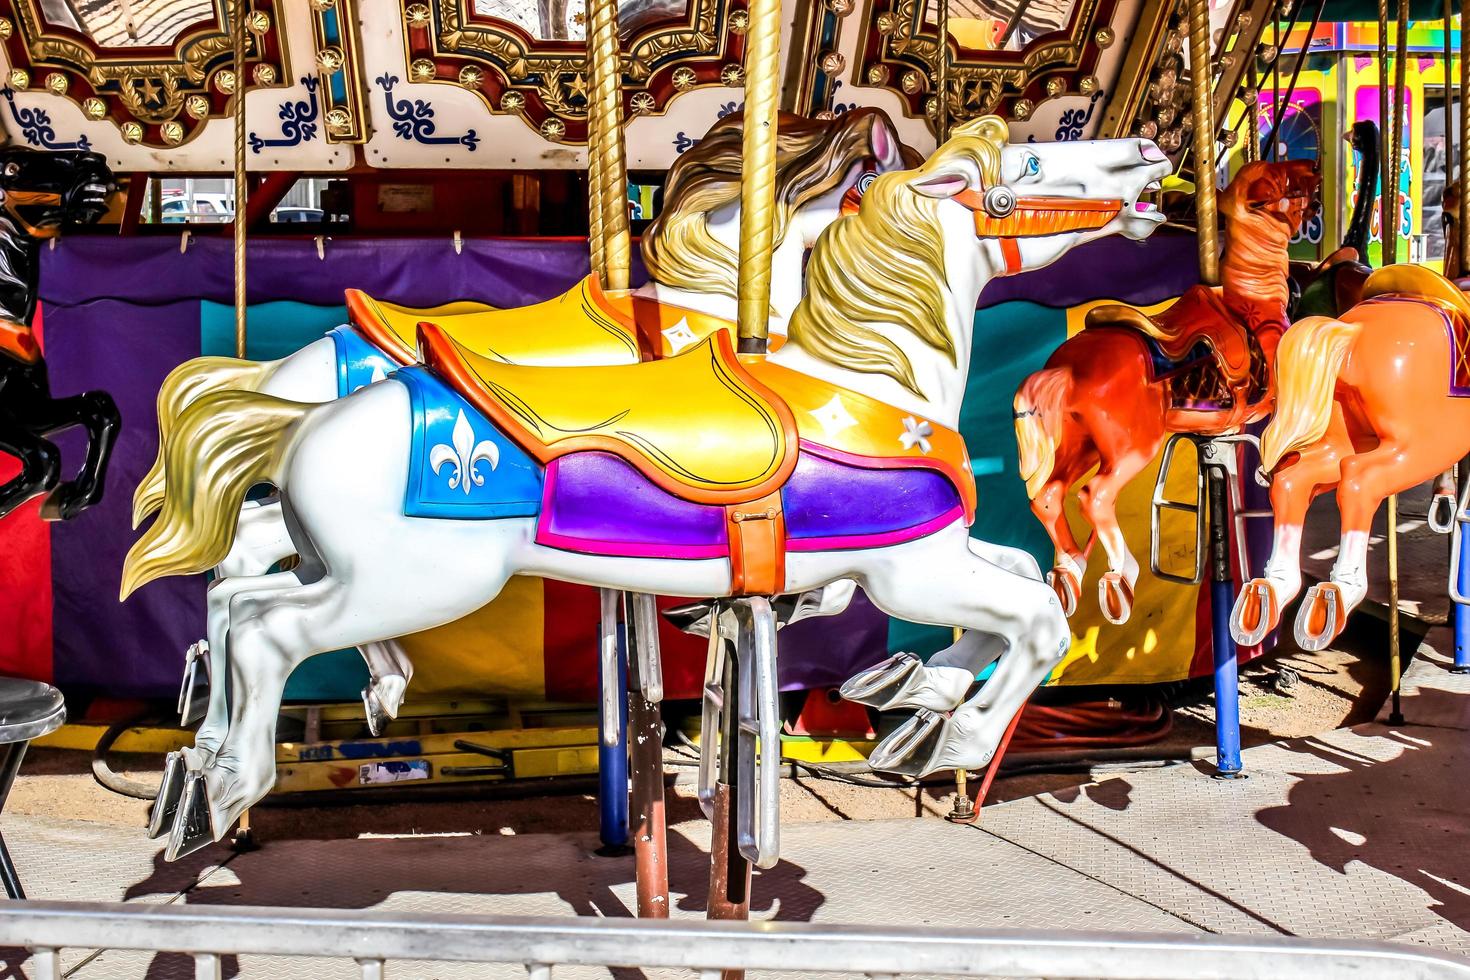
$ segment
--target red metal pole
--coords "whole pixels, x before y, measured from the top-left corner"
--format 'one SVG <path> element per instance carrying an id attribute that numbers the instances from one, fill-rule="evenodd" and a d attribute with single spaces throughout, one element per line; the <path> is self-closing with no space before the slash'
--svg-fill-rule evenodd
<path id="1" fill-rule="evenodd" d="M 639 918 L 664 919 L 669 917 L 667 840 L 664 799 L 660 713 L 658 707 L 646 700 L 639 685 L 635 683 L 629 687 L 629 721 L 627 733 L 631 775 L 631 833 L 634 841 L 637 896 L 637 914 Z"/>

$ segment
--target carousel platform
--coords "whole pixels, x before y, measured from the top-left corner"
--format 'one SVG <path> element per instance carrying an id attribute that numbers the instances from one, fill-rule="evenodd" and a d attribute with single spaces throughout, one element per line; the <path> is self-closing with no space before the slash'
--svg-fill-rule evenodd
<path id="1" fill-rule="evenodd" d="M 859 923 L 1129 930 L 1356 938 L 1424 944 L 1470 957 L 1470 823 L 1470 678 L 1448 674 L 1441 654 L 1422 646 L 1406 677 L 1403 727 L 1378 722 L 1246 750 L 1247 780 L 1217 781 L 1203 763 L 1156 769 L 986 807 L 979 826 L 956 826 L 935 818 L 795 823 L 783 827 L 782 862 L 755 880 L 753 918 Z M 635 903 L 631 859 L 595 857 L 593 834 L 375 837 L 328 841 L 272 840 L 261 850 L 237 856 L 219 847 L 170 866 L 139 830 L 78 820 L 21 815 L 6 818 L 6 837 L 32 898 L 475 913 L 628 916 Z M 691 823 L 670 832 L 672 903 L 676 917 L 703 916 L 708 839 L 703 824 Z M 194 975 L 187 958 L 73 949 L 65 960 L 66 977 L 163 980 Z M 226 964 L 226 977 L 358 977 L 352 963 L 242 957 Z M 484 967 L 395 963 L 389 969 L 398 980 L 501 975 Z M 0 978 L 27 977 L 24 953 L 0 950 Z"/>

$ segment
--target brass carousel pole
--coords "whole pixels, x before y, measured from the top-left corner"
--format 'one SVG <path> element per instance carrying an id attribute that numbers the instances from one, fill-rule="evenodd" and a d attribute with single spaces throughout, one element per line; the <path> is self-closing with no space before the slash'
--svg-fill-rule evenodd
<path id="1" fill-rule="evenodd" d="M 617 0 L 590 0 L 588 45 L 593 97 L 589 106 L 589 184 L 592 189 L 593 250 L 601 257 L 599 276 L 606 290 L 628 290 L 630 269 L 630 239 L 619 46 Z M 635 646 L 649 642 L 641 620 L 654 614 L 650 598 L 625 595 L 623 603 L 629 665 L 627 745 L 631 783 L 630 832 L 634 844 L 638 917 L 661 919 L 669 916 L 668 875 L 664 798 L 661 721 L 659 707 L 648 699 L 644 680 L 637 672 L 644 655 L 631 656 Z"/>
<path id="2" fill-rule="evenodd" d="M 1401 150 L 1403 120 L 1406 98 L 1405 84 L 1409 19 L 1409 0 L 1399 0 L 1397 13 L 1392 135 L 1392 164 L 1390 171 L 1393 225 L 1391 236 L 1386 226 L 1384 240 L 1388 245 L 1383 265 L 1397 263 L 1397 253 L 1399 202 L 1399 182 L 1402 164 Z M 1400 634 L 1397 494 L 1389 495 L 1387 516 L 1390 641 L 1391 724 L 1401 724 L 1401 638 Z"/>
<path id="3" fill-rule="evenodd" d="M 1217 211 L 1214 160 L 1215 126 L 1212 98 L 1208 0 L 1189 0 L 1189 54 L 1194 124 L 1193 131 L 1193 151 L 1196 193 L 1197 235 L 1201 283 L 1214 286 L 1219 284 L 1219 268 Z"/>
<path id="4" fill-rule="evenodd" d="M 604 217 L 602 201 L 602 183 L 599 157 L 597 150 L 603 139 L 600 129 L 596 98 L 598 86 L 599 63 L 592 55 L 592 48 L 589 36 L 588 51 L 588 67 L 589 83 L 587 133 L 587 175 L 590 265 L 592 273 L 598 278 L 599 284 L 605 286 L 607 277 L 604 243 Z"/>
<path id="5" fill-rule="evenodd" d="M 246 355 L 246 208 L 248 196 L 245 149 L 246 144 L 245 96 L 247 88 L 247 27 L 249 0 L 234 0 L 232 11 L 233 62 L 235 78 L 234 101 L 234 193 L 235 201 L 234 226 L 234 301 L 236 356 L 243 359 Z"/>
<path id="6" fill-rule="evenodd" d="M 949 19 L 948 0 L 937 0 L 937 41 L 934 71 L 936 104 L 935 121 L 936 143 L 943 144 L 946 140 L 949 127 L 948 80 L 949 76 L 949 61 L 948 44 L 949 36 L 948 23 Z"/>
<path id="7" fill-rule="evenodd" d="M 615 0 L 593 0 L 590 4 L 589 57 L 597 67 L 593 82 L 593 99 L 591 117 L 595 117 L 598 140 L 589 150 L 597 156 L 596 174 L 600 179 L 602 249 L 606 268 L 605 289 L 622 290 L 629 287 L 630 240 L 627 192 L 626 161 L 622 126 L 623 112 L 619 55 L 617 8 Z"/>
<path id="8" fill-rule="evenodd" d="M 1381 250 L 1380 265 L 1390 264 L 1390 234 L 1396 241 L 1396 234 L 1390 231 L 1394 226 L 1392 215 L 1397 203 L 1392 181 L 1393 161 L 1398 156 L 1398 145 L 1391 142 L 1393 130 L 1388 72 L 1390 59 L 1388 40 L 1388 0 L 1378 0 L 1378 61 L 1380 134 L 1384 149 L 1380 156 L 1380 191 L 1379 210 Z"/>
<path id="9" fill-rule="evenodd" d="M 1466 96 L 1470 89 L 1470 18 L 1467 18 L 1462 6 L 1459 43 L 1460 68 L 1459 85 L 1460 101 L 1459 168 L 1458 187 L 1461 212 L 1461 217 L 1457 224 L 1461 268 L 1465 269 L 1470 261 L 1470 218 L 1466 208 L 1467 193 L 1470 189 L 1470 115 L 1466 106 Z"/>
<path id="10" fill-rule="evenodd" d="M 765 353 L 767 345 L 771 281 L 770 265 L 774 239 L 775 171 L 778 99 L 780 91 L 779 64 L 780 0 L 752 0 L 749 6 L 749 23 L 745 54 L 745 96 L 738 287 L 738 320 L 739 350 L 743 353 Z"/>
<path id="11" fill-rule="evenodd" d="M 1445 142 L 1444 159 L 1444 190 L 1448 192 L 1454 179 L 1455 141 L 1454 127 L 1453 64 L 1452 10 L 1453 0 L 1443 0 L 1443 76 L 1444 138 Z M 1452 279 L 1462 274 L 1459 268 L 1454 269 L 1446 268 L 1444 273 Z M 1444 250 L 1448 252 L 1448 241 Z"/>

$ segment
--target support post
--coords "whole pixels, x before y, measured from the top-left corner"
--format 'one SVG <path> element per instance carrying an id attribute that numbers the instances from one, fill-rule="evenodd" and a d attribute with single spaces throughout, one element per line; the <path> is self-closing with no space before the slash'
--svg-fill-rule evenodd
<path id="1" fill-rule="evenodd" d="M 642 648 L 651 633 L 656 643 L 657 624 L 641 622 L 644 617 L 656 614 L 651 601 L 640 603 L 640 597 L 623 593 L 626 629 L 628 640 L 627 745 L 631 767 L 630 828 L 634 843 L 638 918 L 664 919 L 669 917 L 667 838 L 665 814 L 661 718 L 659 706 L 648 699 L 642 665 L 648 662 L 647 651 Z"/>
<path id="2" fill-rule="evenodd" d="M 247 212 L 249 192 L 246 168 L 246 94 L 248 90 L 247 40 L 248 36 L 249 0 L 234 0 L 231 25 L 235 82 L 233 115 L 234 131 L 234 207 L 233 230 L 234 252 L 234 299 L 236 358 L 246 358 L 246 323 L 247 301 L 246 284 Z"/>
<path id="3" fill-rule="evenodd" d="M 1196 193 L 1197 236 L 1201 282 L 1211 286 L 1219 284 L 1219 264 L 1214 152 L 1216 134 L 1211 87 L 1212 72 L 1211 68 L 1208 0 L 1189 0 L 1189 50 L 1193 115 L 1194 119 L 1193 147 Z"/>
<path id="4" fill-rule="evenodd" d="M 1460 69 L 1459 80 L 1460 109 L 1459 114 L 1460 127 L 1458 148 L 1459 158 L 1459 170 L 1458 187 L 1461 206 L 1461 218 L 1457 224 L 1461 270 L 1470 270 L 1470 217 L 1467 213 L 1466 201 L 1470 186 L 1470 111 L 1467 111 L 1466 99 L 1470 89 L 1470 18 L 1462 10 L 1459 40 Z M 1449 65 L 1446 71 L 1448 87 Z M 1447 118 L 1446 126 L 1451 122 Z"/>
<path id="5" fill-rule="evenodd" d="M 707 915 L 710 920 L 747 920 L 749 915 L 751 865 L 741 854 L 735 829 L 739 767 L 737 762 L 738 729 L 740 708 L 739 659 L 743 653 L 734 642 L 730 642 L 724 660 L 721 684 L 723 710 L 720 715 L 719 771 L 713 801 L 711 844 L 711 861 Z M 744 971 L 726 970 L 721 972 L 721 980 L 743 980 Z M 714 733 L 702 732 L 702 738 L 714 738 Z"/>
<path id="6" fill-rule="evenodd" d="M 1209 532 L 1211 552 L 1211 596 L 1212 651 L 1214 666 L 1214 686 L 1216 706 L 1217 778 L 1238 778 L 1243 775 L 1240 749 L 1237 648 L 1229 629 L 1230 614 L 1234 599 L 1229 550 L 1229 516 L 1227 506 L 1227 471 L 1220 465 L 1209 465 L 1207 469 Z"/>
<path id="7" fill-rule="evenodd" d="M 1393 142 L 1394 125 L 1391 116 L 1391 106 L 1389 74 L 1390 59 L 1388 37 L 1389 18 L 1388 13 L 1388 0 L 1378 0 L 1378 100 L 1382 146 L 1379 164 L 1380 197 L 1379 202 L 1380 246 L 1380 265 L 1390 264 L 1390 237 L 1396 226 L 1392 220 L 1397 195 L 1391 187 L 1392 173 L 1392 160 L 1399 148 Z M 1396 243 L 1396 234 L 1392 235 Z"/>
<path id="8" fill-rule="evenodd" d="M 771 257 L 774 244 L 775 174 L 779 86 L 780 0 L 751 0 L 744 62 L 746 95 L 742 149 L 741 202 L 737 307 L 739 352 L 758 354 L 766 353 L 769 324 L 771 281 Z"/>
<path id="9" fill-rule="evenodd" d="M 1401 709 L 1401 684 L 1402 676 L 1397 535 L 1397 494 L 1391 494 L 1388 499 L 1387 533 L 1388 541 L 1388 573 L 1390 593 L 1389 610 L 1390 635 L 1391 705 L 1389 724 L 1396 725 L 1405 724 Z"/>
<path id="10" fill-rule="evenodd" d="M 1470 607 L 1456 602 L 1452 606 L 1454 645 L 1454 661 L 1452 669 L 1453 673 L 1470 673 Z M 1451 533 L 1459 536 L 1458 559 L 1457 567 L 1451 571 L 1457 576 L 1458 589 L 1462 595 L 1470 593 L 1470 526 L 1457 521 Z"/>
<path id="11" fill-rule="evenodd" d="M 599 731 L 605 734 L 599 741 L 599 833 L 602 846 L 597 853 L 602 856 L 619 856 L 628 854 L 628 821 L 629 787 L 628 757 L 626 745 L 628 693 L 627 658 L 621 655 L 624 642 L 623 630 L 619 628 L 614 614 L 610 627 L 615 646 L 615 669 L 601 671 L 603 686 L 611 683 L 616 691 L 603 691 L 599 701 Z M 612 741 L 605 736 L 615 731 L 620 736 Z M 608 617 L 604 617 L 603 630 L 609 629 Z M 608 717 L 614 710 L 617 715 L 616 719 Z"/>

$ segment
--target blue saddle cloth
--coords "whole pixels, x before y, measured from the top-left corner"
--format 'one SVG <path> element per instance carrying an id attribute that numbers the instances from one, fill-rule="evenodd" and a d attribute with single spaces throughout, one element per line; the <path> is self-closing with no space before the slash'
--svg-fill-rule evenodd
<path id="1" fill-rule="evenodd" d="M 428 369 L 416 366 L 400 368 L 391 377 L 409 389 L 412 423 L 408 479 L 404 502 L 405 516 L 475 520 L 536 516 L 541 508 L 544 469 Z"/>
<path id="2" fill-rule="evenodd" d="M 383 380 L 399 368 L 399 364 L 366 339 L 351 325 L 341 325 L 329 332 L 336 349 L 338 398 L 344 397 L 367 385 Z"/>

